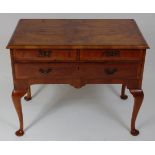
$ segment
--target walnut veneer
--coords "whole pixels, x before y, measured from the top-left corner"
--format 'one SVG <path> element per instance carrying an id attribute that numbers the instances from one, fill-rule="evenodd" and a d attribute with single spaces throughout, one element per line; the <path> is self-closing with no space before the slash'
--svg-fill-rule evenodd
<path id="1" fill-rule="evenodd" d="M 12 95 L 13 102 L 19 118 L 20 128 L 15 134 L 21 137 L 24 133 L 22 108 L 21 103 L 21 97 L 25 96 L 26 101 L 31 100 L 31 93 L 30 86 L 33 84 L 70 84 L 76 88 L 80 88 L 86 84 L 122 84 L 121 99 L 127 99 L 127 95 L 125 95 L 125 88 L 129 89 L 134 98 L 134 104 L 131 122 L 131 134 L 135 136 L 139 134 L 139 132 L 135 127 L 135 123 L 137 115 L 142 103 L 143 98 L 142 81 L 146 49 L 149 48 L 134 20 L 130 19 L 58 19 L 23 19 L 20 20 L 12 37 L 7 47 L 10 51 L 11 55 L 13 79 L 14 83 L 14 89 Z"/>

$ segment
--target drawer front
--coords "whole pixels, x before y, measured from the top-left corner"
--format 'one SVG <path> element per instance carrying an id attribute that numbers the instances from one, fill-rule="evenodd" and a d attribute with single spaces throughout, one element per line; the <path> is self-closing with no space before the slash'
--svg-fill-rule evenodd
<path id="1" fill-rule="evenodd" d="M 83 78 L 88 79 L 97 79 L 101 78 L 118 79 L 135 79 L 140 78 L 141 65 L 137 63 L 81 63 L 79 69 L 80 67 L 80 74 Z"/>
<path id="2" fill-rule="evenodd" d="M 55 78 L 60 79 L 73 78 L 75 75 L 75 73 L 77 66 L 75 63 L 16 63 L 14 67 L 15 67 L 15 75 L 17 79 L 46 79 Z"/>
<path id="3" fill-rule="evenodd" d="M 80 50 L 80 60 L 89 61 L 94 61 L 111 60 L 142 60 L 143 58 L 143 54 L 145 53 L 141 50 Z"/>
<path id="4" fill-rule="evenodd" d="M 77 56 L 77 54 L 76 50 L 51 50 L 45 49 L 35 50 L 35 49 L 30 50 L 26 50 L 20 49 L 22 50 L 15 50 L 13 51 L 13 55 L 15 60 L 32 61 L 72 61 L 76 60 Z"/>

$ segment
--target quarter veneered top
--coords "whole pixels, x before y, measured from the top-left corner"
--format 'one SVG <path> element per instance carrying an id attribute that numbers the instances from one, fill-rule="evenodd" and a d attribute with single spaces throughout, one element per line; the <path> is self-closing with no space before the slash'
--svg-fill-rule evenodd
<path id="1" fill-rule="evenodd" d="M 111 49 L 115 48 L 122 49 L 144 49 L 149 48 L 146 42 L 136 24 L 134 20 L 130 19 L 21 19 L 18 24 L 10 41 L 6 47 L 11 49 L 24 48 L 67 48 L 65 49 L 72 48 L 79 48 L 86 49 L 90 48 L 92 49 L 98 48 Z"/>

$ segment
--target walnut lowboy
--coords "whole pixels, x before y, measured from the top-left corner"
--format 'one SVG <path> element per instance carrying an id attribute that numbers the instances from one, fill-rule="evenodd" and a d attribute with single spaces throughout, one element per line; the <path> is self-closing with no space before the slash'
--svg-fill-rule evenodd
<path id="1" fill-rule="evenodd" d="M 17 136 L 21 136 L 24 134 L 22 109 L 21 102 L 21 97 L 25 96 L 25 100 L 32 100 L 30 86 L 33 84 L 70 84 L 76 88 L 80 88 L 86 84 L 122 84 L 121 99 L 127 99 L 127 95 L 125 93 L 125 88 L 128 88 L 135 99 L 131 121 L 131 134 L 135 136 L 139 134 L 139 132 L 135 127 L 135 123 L 139 109 L 140 109 L 144 96 L 142 88 L 142 81 L 146 50 L 148 46 L 141 34 L 137 26 L 133 20 L 47 20 L 32 20 L 20 20 L 15 32 L 10 41 L 7 47 L 10 49 L 14 84 L 14 89 L 12 95 L 13 102 L 19 118 L 20 128 L 16 133 Z"/>

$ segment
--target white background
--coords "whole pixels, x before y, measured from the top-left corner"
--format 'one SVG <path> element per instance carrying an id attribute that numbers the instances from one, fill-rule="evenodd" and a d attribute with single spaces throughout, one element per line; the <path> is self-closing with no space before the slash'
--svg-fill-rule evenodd
<path id="1" fill-rule="evenodd" d="M 0 10 L 1 12 L 12 13 L 18 13 L 16 12 L 25 13 L 73 13 L 144 13 L 154 13 L 154 0 L 104 0 L 28 0 L 24 1 L 18 0 L 1 0 Z"/>

